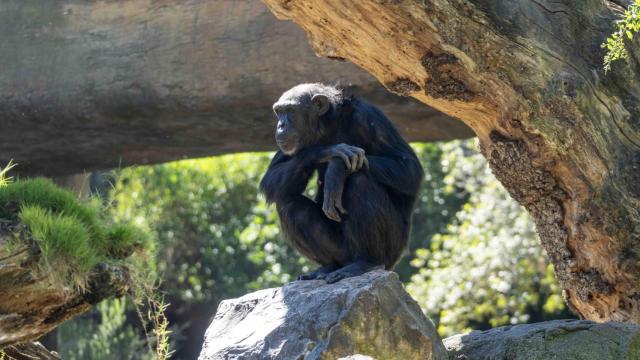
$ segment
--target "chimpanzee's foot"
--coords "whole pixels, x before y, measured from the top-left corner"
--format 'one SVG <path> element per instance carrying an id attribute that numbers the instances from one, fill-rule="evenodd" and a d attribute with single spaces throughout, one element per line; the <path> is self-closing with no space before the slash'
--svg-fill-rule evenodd
<path id="1" fill-rule="evenodd" d="M 317 269 L 309 274 L 305 274 L 298 276 L 297 280 L 309 280 L 324 279 L 327 274 L 331 273 L 336 270 L 339 266 L 335 264 L 331 264 L 333 265 L 328 265 L 322 266 Z"/>
<path id="2" fill-rule="evenodd" d="M 343 267 L 332 272 L 324 277 L 327 283 L 331 284 L 339 281 L 345 278 L 351 277 L 358 276 L 370 271 L 384 268 L 384 265 L 378 265 L 362 260 L 357 260 Z"/>

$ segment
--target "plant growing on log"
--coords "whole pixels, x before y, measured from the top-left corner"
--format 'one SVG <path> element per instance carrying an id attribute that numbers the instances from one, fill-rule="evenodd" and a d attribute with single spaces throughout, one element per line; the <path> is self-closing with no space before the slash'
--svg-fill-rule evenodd
<path id="1" fill-rule="evenodd" d="M 636 0 L 624 13 L 624 18 L 617 23 L 617 31 L 610 35 L 601 46 L 607 49 L 604 59 L 604 68 L 605 72 L 609 71 L 613 62 L 620 59 L 628 59 L 629 54 L 625 42 L 625 38 L 629 41 L 633 40 L 634 34 L 640 31 L 640 0 Z"/>
<path id="2" fill-rule="evenodd" d="M 38 265 L 40 273 L 47 276 L 58 286 L 74 286 L 82 290 L 86 289 L 88 279 L 92 269 L 100 263 L 112 261 L 116 263 L 134 253 L 136 249 L 142 248 L 145 237 L 136 227 L 130 225 L 112 224 L 107 221 L 102 213 L 103 207 L 100 200 L 95 198 L 88 202 L 80 202 L 74 194 L 58 187 L 48 180 L 41 178 L 15 182 L 0 188 L 0 217 L 8 221 L 19 222 L 23 225 L 9 240 L 5 248 L 35 247 L 41 254 Z M 25 243 L 25 239 L 33 240 L 32 244 Z"/>
<path id="3" fill-rule="evenodd" d="M 99 198 L 94 197 L 88 201 L 81 201 L 72 193 L 55 185 L 51 181 L 42 178 L 12 182 L 7 174 L 12 164 L 0 170 L 0 277 L 0 313 L 20 320 L 0 320 L 0 334 L 11 334 L 11 336 L 0 336 L 0 348 L 34 340 L 69 318 L 83 312 L 104 299 L 129 293 L 140 312 L 144 314 L 141 318 L 145 327 L 153 328 L 154 336 L 147 339 L 157 349 L 155 358 L 164 359 L 169 356 L 167 323 L 164 313 L 166 305 L 155 291 L 155 274 L 150 270 L 149 251 L 152 247 L 148 234 L 132 224 L 114 223 L 108 215 L 107 209 Z"/>

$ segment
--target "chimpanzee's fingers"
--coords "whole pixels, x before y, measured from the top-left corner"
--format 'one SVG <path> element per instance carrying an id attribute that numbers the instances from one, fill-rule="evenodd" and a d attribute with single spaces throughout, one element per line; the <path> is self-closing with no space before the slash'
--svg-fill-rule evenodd
<path id="1" fill-rule="evenodd" d="M 349 169 L 351 168 L 351 162 L 349 156 L 348 156 L 344 153 L 343 152 L 339 152 L 338 155 L 343 161 L 348 170 Z"/>
<path id="2" fill-rule="evenodd" d="M 350 160 L 350 164 L 346 167 L 350 172 L 354 172 L 356 169 L 358 158 L 357 153 L 351 150 L 353 149 L 350 148 L 346 148 L 342 151 L 348 156 Z"/>
<path id="3" fill-rule="evenodd" d="M 343 207 L 341 199 L 337 199 L 336 202 L 336 207 L 340 212 L 340 213 L 344 214 L 348 214 L 347 210 Z"/>
<path id="4" fill-rule="evenodd" d="M 338 222 L 342 221 L 336 210 L 333 201 L 329 200 L 325 200 L 323 204 L 323 211 L 328 218 L 337 222 Z"/>
<path id="5" fill-rule="evenodd" d="M 335 208 L 336 207 L 331 207 L 330 212 L 329 212 L 331 216 L 329 218 L 337 222 L 341 222 L 341 218 L 338 212 Z"/>
<path id="6" fill-rule="evenodd" d="M 364 166 L 368 171 L 369 167 L 369 162 L 365 154 L 364 159 Z"/>
<path id="7" fill-rule="evenodd" d="M 366 158 L 366 157 L 363 150 L 359 155 L 358 170 L 362 169 L 364 165 Z"/>
<path id="8" fill-rule="evenodd" d="M 351 160 L 352 162 L 352 166 L 350 170 L 352 173 L 357 171 L 358 169 L 359 171 L 358 163 L 359 165 L 359 156 L 356 154 L 355 153 Z"/>

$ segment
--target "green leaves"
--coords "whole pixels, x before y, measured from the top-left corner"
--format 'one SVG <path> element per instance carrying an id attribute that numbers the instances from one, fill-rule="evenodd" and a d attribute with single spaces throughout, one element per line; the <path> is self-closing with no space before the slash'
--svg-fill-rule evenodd
<path id="1" fill-rule="evenodd" d="M 628 41 L 632 41 L 635 33 L 640 31 L 640 0 L 636 0 L 625 12 L 622 20 L 618 21 L 617 26 L 617 31 L 610 35 L 600 47 L 607 49 L 604 59 L 604 69 L 607 73 L 611 68 L 613 62 L 622 59 L 627 59 L 629 55 L 627 47 L 629 45 L 625 43 L 625 36 Z"/>
<path id="2" fill-rule="evenodd" d="M 548 265 L 529 216 L 509 195 L 492 175 L 483 157 L 478 153 L 472 151 L 470 142 L 443 145 L 446 156 L 441 159 L 447 174 L 444 180 L 454 188 L 463 189 L 469 195 L 468 200 L 445 229 L 433 237 L 430 246 L 416 251 L 416 258 L 411 262 L 419 271 L 411 279 L 408 289 L 425 311 L 437 324 L 441 335 L 445 336 L 472 330 L 545 319 L 563 313 L 565 307 L 553 275 L 552 268 Z"/>

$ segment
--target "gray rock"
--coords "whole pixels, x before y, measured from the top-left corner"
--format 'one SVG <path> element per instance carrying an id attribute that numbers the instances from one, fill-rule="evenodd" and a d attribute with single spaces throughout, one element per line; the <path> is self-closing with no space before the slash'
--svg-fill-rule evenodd
<path id="1" fill-rule="evenodd" d="M 533 324 L 500 327 L 486 331 L 474 331 L 468 334 L 452 336 L 444 340 L 445 347 L 451 352 L 451 360 L 551 360 L 555 359 L 588 360 L 633 360 L 640 359 L 640 325 L 614 322 L 600 324 L 590 321 L 568 320 L 558 320 Z"/>
<path id="2" fill-rule="evenodd" d="M 206 333 L 200 360 L 226 359 L 336 359 L 357 354 L 361 360 L 367 356 L 379 359 L 444 359 L 448 356 L 431 321 L 426 318 L 417 304 L 404 290 L 395 273 L 383 271 L 374 271 L 358 277 L 348 279 L 329 285 L 322 281 L 299 281 L 290 283 L 281 288 L 266 289 L 249 294 L 240 298 L 223 301 Z"/>

